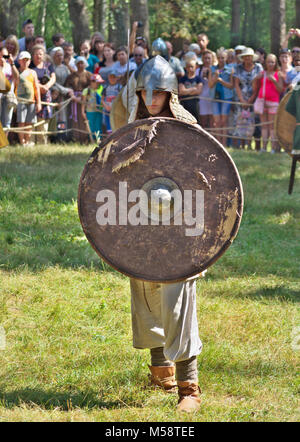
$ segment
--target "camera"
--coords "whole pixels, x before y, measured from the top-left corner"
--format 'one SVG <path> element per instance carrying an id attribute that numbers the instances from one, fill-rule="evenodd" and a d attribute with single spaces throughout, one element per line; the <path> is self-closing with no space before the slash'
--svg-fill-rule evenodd
<path id="1" fill-rule="evenodd" d="M 139 28 L 143 27 L 143 22 L 138 21 L 137 27 Z"/>

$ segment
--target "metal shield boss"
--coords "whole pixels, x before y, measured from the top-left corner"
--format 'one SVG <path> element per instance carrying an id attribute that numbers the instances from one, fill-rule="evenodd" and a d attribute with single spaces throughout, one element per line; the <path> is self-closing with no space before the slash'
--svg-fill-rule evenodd
<path id="1" fill-rule="evenodd" d="M 118 130 L 94 151 L 83 171 L 79 185 L 78 206 L 81 223 L 88 240 L 100 257 L 117 270 L 131 277 L 146 281 L 159 282 L 171 282 L 180 281 L 197 275 L 214 263 L 230 245 L 238 232 L 243 210 L 243 192 L 240 177 L 232 159 L 219 142 L 199 127 L 171 118 L 150 118 L 143 120 L 138 120 Z"/>

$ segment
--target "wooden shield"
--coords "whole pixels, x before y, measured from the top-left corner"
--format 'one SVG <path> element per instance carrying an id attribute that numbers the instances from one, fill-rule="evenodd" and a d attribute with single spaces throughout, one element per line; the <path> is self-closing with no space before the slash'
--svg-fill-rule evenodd
<path id="1" fill-rule="evenodd" d="M 230 156 L 218 141 L 198 126 L 193 125 L 170 118 L 150 118 L 143 120 L 138 120 L 121 128 L 110 136 L 100 147 L 95 150 L 84 168 L 79 185 L 78 200 L 79 215 L 83 229 L 89 241 L 99 256 L 119 271 L 131 277 L 146 281 L 159 282 L 175 282 L 197 275 L 215 262 L 230 245 L 238 232 L 243 210 L 243 195 L 242 186 L 238 172 Z M 168 196 L 155 206 L 151 198 L 154 194 Z M 170 199 L 170 205 L 166 211 L 163 206 L 175 190 L 176 196 Z M 141 190 L 150 200 L 141 199 Z M 169 217 L 163 218 L 169 213 Z"/>
<path id="2" fill-rule="evenodd" d="M 280 103 L 275 117 L 274 126 L 276 135 L 279 143 L 282 148 L 290 155 L 293 148 L 294 132 L 296 128 L 296 118 L 289 113 L 285 109 L 291 95 L 292 91 L 288 92 L 282 99 Z"/>

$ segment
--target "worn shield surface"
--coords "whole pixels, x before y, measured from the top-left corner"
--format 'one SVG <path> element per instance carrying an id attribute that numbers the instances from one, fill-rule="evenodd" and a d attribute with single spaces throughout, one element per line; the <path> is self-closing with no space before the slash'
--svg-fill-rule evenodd
<path id="1" fill-rule="evenodd" d="M 231 158 L 223 147 L 205 131 L 196 126 L 169 118 L 150 118 L 145 120 L 139 120 L 119 129 L 109 139 L 93 152 L 85 167 L 80 180 L 78 199 L 79 214 L 83 229 L 89 241 L 100 257 L 122 273 L 145 281 L 166 282 L 179 281 L 196 275 L 214 263 L 231 244 L 237 233 L 241 220 L 243 205 L 243 192 L 238 172 Z M 141 190 L 149 197 L 153 190 L 164 196 L 176 189 L 176 203 L 172 200 L 168 212 L 161 211 L 162 206 L 148 205 L 137 196 Z M 163 218 L 165 213 L 170 213 L 171 217 Z M 107 223 L 103 222 L 103 216 L 108 218 Z"/>
<path id="2" fill-rule="evenodd" d="M 292 91 L 288 92 L 282 99 L 280 103 L 275 117 L 274 126 L 276 135 L 279 143 L 282 148 L 290 155 L 293 148 L 293 143 L 294 133 L 296 126 L 296 118 L 289 113 L 285 109 L 291 95 Z"/>

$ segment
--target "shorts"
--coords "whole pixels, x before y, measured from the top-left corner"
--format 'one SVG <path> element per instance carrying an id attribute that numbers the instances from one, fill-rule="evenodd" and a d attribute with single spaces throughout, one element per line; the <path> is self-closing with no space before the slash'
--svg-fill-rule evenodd
<path id="1" fill-rule="evenodd" d="M 213 102 L 212 105 L 213 115 L 229 115 L 231 107 L 231 103 L 219 102 Z M 225 100 L 228 101 L 230 100 Z"/>
<path id="2" fill-rule="evenodd" d="M 36 114 L 35 103 L 27 103 L 29 104 L 23 103 L 18 103 L 17 108 L 17 122 L 20 123 L 35 123 L 36 121 Z"/>
<path id="3" fill-rule="evenodd" d="M 264 113 L 272 114 L 272 115 L 277 113 L 278 105 L 279 107 L 279 102 L 267 101 L 267 99 L 264 103 Z"/>

